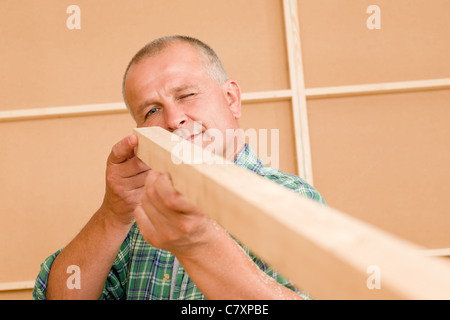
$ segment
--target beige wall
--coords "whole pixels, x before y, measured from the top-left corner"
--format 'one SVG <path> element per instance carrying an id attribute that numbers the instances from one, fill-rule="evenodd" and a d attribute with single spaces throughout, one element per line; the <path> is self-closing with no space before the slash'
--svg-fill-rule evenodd
<path id="1" fill-rule="evenodd" d="M 315 185 L 323 194 L 329 204 L 333 206 L 428 248 L 450 247 L 450 235 L 446 230 L 450 224 L 448 188 L 446 181 L 450 178 L 450 90 L 418 91 L 414 92 L 317 99 L 308 99 L 311 149 Z M 446 35 L 450 30 L 450 22 L 443 12 L 450 10 L 450 2 L 443 0 L 352 1 L 300 0 L 298 12 L 301 28 L 305 82 L 306 88 L 358 85 L 402 81 L 411 81 L 446 78 L 450 78 L 450 61 L 446 58 L 450 52 L 450 41 Z M 381 8 L 381 30 L 369 30 L 366 26 L 366 8 L 374 3 Z"/>
<path id="2" fill-rule="evenodd" d="M 238 80 L 244 93 L 290 89 L 283 2 L 279 0 L 231 0 L 223 1 L 195 0 L 75 1 L 0 1 L 0 71 L 0 111 L 35 109 L 120 102 L 122 73 L 131 56 L 147 41 L 166 34 L 185 34 L 200 38 L 212 46 L 222 59 L 231 77 Z M 450 127 L 449 90 L 427 91 L 314 99 L 306 97 L 314 184 L 330 205 L 428 248 L 450 247 L 448 201 L 450 173 Z M 0 230 L 0 283 L 34 280 L 43 259 L 70 241 L 101 203 L 104 187 L 104 165 L 111 146 L 132 130 L 134 124 L 125 112 L 121 113 L 7 121 L 0 119 L 0 177 L 1 181 Z M 450 49 L 448 13 L 450 3 L 445 0 L 424 1 L 298 0 L 298 6 L 305 86 L 310 88 L 443 78 L 450 78 L 450 64 L 446 58 Z M 245 128 L 280 129 L 280 168 L 290 173 L 297 173 L 294 122 L 289 99 L 244 104 L 241 124 Z M 381 7 L 382 30 L 368 30 L 366 7 L 375 3 Z M 81 30 L 68 30 L 66 7 L 76 3 L 81 9 Z M 0 291 L 0 298 L 30 298 L 31 291 Z"/>

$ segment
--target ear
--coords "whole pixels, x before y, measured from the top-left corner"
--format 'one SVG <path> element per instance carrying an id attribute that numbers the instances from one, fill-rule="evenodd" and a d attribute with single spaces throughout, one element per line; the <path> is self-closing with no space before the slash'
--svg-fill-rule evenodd
<path id="1" fill-rule="evenodd" d="M 223 88 L 224 88 L 224 93 L 226 94 L 226 98 L 230 109 L 235 119 L 239 119 L 241 115 L 241 92 L 240 87 L 236 80 L 230 79 L 228 79 L 225 84 Z"/>

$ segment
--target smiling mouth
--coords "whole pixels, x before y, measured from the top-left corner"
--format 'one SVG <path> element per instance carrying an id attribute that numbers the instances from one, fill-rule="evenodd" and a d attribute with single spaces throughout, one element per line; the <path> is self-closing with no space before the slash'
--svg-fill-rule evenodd
<path id="1" fill-rule="evenodd" d="M 199 137 L 201 137 L 202 133 L 203 132 L 200 132 L 196 134 L 192 134 L 188 136 L 183 137 L 183 139 L 188 140 L 186 141 L 190 141 L 192 142 Z"/>

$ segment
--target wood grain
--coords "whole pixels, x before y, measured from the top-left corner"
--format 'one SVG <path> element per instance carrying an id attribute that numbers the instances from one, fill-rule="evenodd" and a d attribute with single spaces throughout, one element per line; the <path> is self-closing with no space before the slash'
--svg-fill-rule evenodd
<path id="1" fill-rule="evenodd" d="M 450 299 L 450 264 L 438 258 L 424 257 L 423 249 L 329 207 L 323 206 L 271 181 L 213 155 L 208 152 L 158 127 L 133 129 L 140 142 L 135 154 L 154 170 L 169 173 L 176 189 L 188 198 L 256 254 L 291 280 L 300 288 L 318 299 Z M 373 267 L 380 272 L 381 289 L 369 289 Z M 180 154 L 182 147 L 194 154 L 195 158 L 187 157 L 188 153 Z M 200 163 L 204 159 L 215 160 L 208 163 Z"/>

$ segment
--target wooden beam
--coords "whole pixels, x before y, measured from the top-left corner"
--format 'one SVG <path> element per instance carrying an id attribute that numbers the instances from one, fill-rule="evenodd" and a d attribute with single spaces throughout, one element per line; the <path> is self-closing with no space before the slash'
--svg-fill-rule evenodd
<path id="1" fill-rule="evenodd" d="M 176 189 L 183 194 L 232 234 L 255 254 L 275 268 L 314 298 L 321 299 L 450 299 L 450 264 L 437 258 L 424 257 L 423 249 L 336 210 L 319 204 L 271 181 L 213 155 L 207 151 L 158 127 L 135 128 L 139 143 L 135 154 L 154 170 L 169 173 Z M 381 288 L 373 288 L 369 282 L 375 275 L 371 272 L 378 272 Z M 188 154 L 195 155 L 194 161 Z M 186 150 L 182 155 L 179 150 Z"/>
<path id="2" fill-rule="evenodd" d="M 26 290 L 33 289 L 35 284 L 35 281 L 17 281 L 13 282 L 6 282 L 0 283 L 0 291 L 5 291 L 22 290 Z"/>
<path id="3" fill-rule="evenodd" d="M 450 78 L 445 78 L 443 79 L 437 79 L 413 81 L 395 82 L 355 85 L 343 86 L 316 88 L 312 88 L 306 89 L 306 94 L 309 99 L 315 99 L 339 97 L 361 95 L 396 93 L 420 91 L 450 89 Z"/>
<path id="4" fill-rule="evenodd" d="M 110 114 L 128 112 L 124 103 L 106 103 L 104 104 L 95 104 L 72 106 L 51 107 L 45 108 L 26 109 L 14 110 L 0 111 L 0 122 L 11 121 L 15 121 L 32 120 L 54 118 L 88 115 Z"/>
<path id="5" fill-rule="evenodd" d="M 35 120 L 44 119 L 67 117 L 106 114 L 124 113 L 128 110 L 123 102 L 117 102 L 113 103 L 91 104 L 83 105 L 65 106 L 27 109 L 10 110 L 0 111 L 0 122 L 13 121 Z M 292 95 L 291 90 L 274 90 L 272 91 L 250 92 L 242 93 L 242 102 L 244 103 L 267 102 L 291 99 Z"/>
<path id="6" fill-rule="evenodd" d="M 276 90 L 272 91 L 252 92 L 243 93 L 242 96 L 242 102 L 245 103 L 265 102 L 285 100 L 293 98 L 292 97 L 292 91 L 290 90 Z"/>
<path id="7" fill-rule="evenodd" d="M 450 257 L 450 248 L 441 248 L 437 249 L 428 249 L 423 251 L 424 255 L 428 256 L 439 257 Z"/>
<path id="8" fill-rule="evenodd" d="M 285 30 L 287 46 L 287 50 L 289 67 L 290 85 L 292 92 L 292 115 L 294 127 L 295 140 L 297 164 L 298 174 L 313 186 L 313 177 L 310 144 L 305 86 L 303 71 L 303 64 L 298 15 L 297 0 L 284 0 L 283 3 L 284 12 Z"/>
<path id="9" fill-rule="evenodd" d="M 412 81 L 370 84 L 315 88 L 305 88 L 304 93 L 305 97 L 309 99 L 316 99 L 360 95 L 422 91 L 429 90 L 441 90 L 450 88 L 450 78 L 438 79 Z M 112 103 L 91 104 L 83 105 L 65 106 L 25 109 L 6 110 L 0 111 L 0 122 L 33 120 L 72 117 L 77 116 L 96 115 L 122 113 L 128 112 L 124 102 L 114 102 Z M 285 100 L 291 100 L 293 97 L 293 91 L 289 89 L 285 90 L 278 90 L 242 93 L 242 99 L 243 103 L 267 102 Z M 297 119 L 295 125 L 300 128 L 298 120 Z"/>

